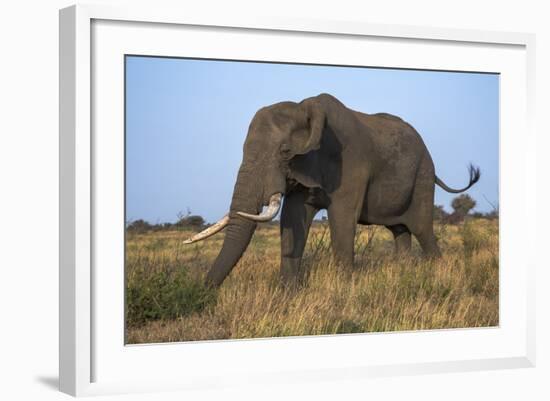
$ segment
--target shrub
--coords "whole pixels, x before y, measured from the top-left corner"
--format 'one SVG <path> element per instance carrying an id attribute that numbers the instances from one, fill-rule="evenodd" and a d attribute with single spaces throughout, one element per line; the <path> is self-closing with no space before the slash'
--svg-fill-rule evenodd
<path id="1" fill-rule="evenodd" d="M 137 269 L 128 277 L 126 285 L 126 320 L 129 326 L 138 326 L 150 320 L 165 319 L 172 319 L 188 315 L 202 310 L 215 301 L 215 292 L 196 279 L 191 279 L 185 269 L 164 270 L 152 272 L 142 269 Z"/>
<path id="2" fill-rule="evenodd" d="M 203 217 L 198 215 L 185 215 L 187 216 L 180 217 L 178 221 L 175 225 L 176 226 L 182 228 L 190 228 L 199 229 L 205 226 L 205 221 Z"/>
<path id="3" fill-rule="evenodd" d="M 146 221 L 142 220 L 144 219 L 140 219 L 134 221 L 127 225 L 127 231 L 137 233 L 144 233 L 152 229 L 153 227 L 151 224 Z"/>
<path id="4" fill-rule="evenodd" d="M 442 222 L 449 224 L 458 224 L 462 222 L 468 214 L 476 205 L 476 201 L 467 194 L 462 194 L 462 195 L 455 197 L 452 201 L 451 205 L 454 210 L 450 215 L 448 214 L 443 218 Z"/>
<path id="5" fill-rule="evenodd" d="M 455 211 L 447 216 L 446 217 L 443 221 L 444 224 L 447 224 L 456 225 L 460 223 L 464 220 L 465 216 Z"/>
<path id="6" fill-rule="evenodd" d="M 448 218 L 449 214 L 445 211 L 443 206 L 441 205 L 434 205 L 433 214 L 433 216 L 434 220 L 438 221 L 442 221 Z"/>
<path id="7" fill-rule="evenodd" d="M 451 205 L 455 211 L 457 213 L 461 214 L 465 216 L 472 209 L 476 206 L 476 201 L 467 194 L 463 194 L 458 196 L 453 199 Z"/>

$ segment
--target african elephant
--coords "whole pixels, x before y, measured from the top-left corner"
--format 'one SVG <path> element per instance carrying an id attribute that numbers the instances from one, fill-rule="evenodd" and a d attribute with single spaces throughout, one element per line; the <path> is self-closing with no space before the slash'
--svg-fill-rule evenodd
<path id="1" fill-rule="evenodd" d="M 397 252 L 407 252 L 411 246 L 411 233 L 416 236 L 425 255 L 439 256 L 440 252 L 433 231 L 434 184 L 451 193 L 464 192 L 480 179 L 480 168 L 469 167 L 469 184 L 461 190 L 451 189 L 436 176 L 433 161 L 421 137 L 413 127 L 398 117 L 386 113 L 368 114 L 350 109 L 330 94 L 321 94 L 298 102 L 282 102 L 260 109 L 252 119 L 243 148 L 243 159 L 238 174 L 228 214 L 218 222 L 184 242 L 192 244 L 226 228 L 226 234 L 222 248 L 207 276 L 207 284 L 218 287 L 234 267 L 248 246 L 258 222 L 269 221 L 275 217 L 284 198 L 280 220 L 281 250 L 280 272 L 283 283 L 292 283 L 301 276 L 300 265 L 310 226 L 317 211 L 326 208 L 328 218 L 333 254 L 337 262 L 352 266 L 354 258 L 354 240 L 357 224 L 373 224 L 386 226 L 393 233 Z"/>

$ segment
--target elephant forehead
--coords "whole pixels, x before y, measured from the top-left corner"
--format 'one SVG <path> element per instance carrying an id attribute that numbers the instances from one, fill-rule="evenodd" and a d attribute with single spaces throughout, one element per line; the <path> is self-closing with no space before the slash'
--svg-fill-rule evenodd
<path id="1" fill-rule="evenodd" d="M 305 114 L 298 105 L 299 104 L 288 102 L 284 102 L 263 108 L 257 112 L 254 118 L 252 126 L 275 128 L 288 129 L 295 126 L 304 120 L 305 122 Z"/>

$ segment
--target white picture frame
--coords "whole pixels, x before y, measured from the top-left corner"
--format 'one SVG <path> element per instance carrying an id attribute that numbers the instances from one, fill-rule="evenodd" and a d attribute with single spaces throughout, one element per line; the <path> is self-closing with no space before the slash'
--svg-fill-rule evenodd
<path id="1" fill-rule="evenodd" d="M 534 35 L 529 34 L 369 24 L 360 22 L 301 20 L 286 18 L 229 19 L 219 15 L 188 15 L 180 10 L 169 11 L 155 8 L 113 8 L 106 6 L 79 5 L 60 10 L 60 390 L 74 396 L 179 389 L 196 389 L 283 381 L 320 380 L 535 366 L 534 272 L 537 261 L 528 241 L 515 238 L 507 229 L 522 217 L 534 232 L 536 210 L 525 201 L 535 198 L 535 135 L 532 125 L 534 74 Z M 106 159 L 121 157 L 119 145 L 95 141 L 93 133 L 103 119 L 120 128 L 119 116 L 105 117 L 102 109 L 120 110 L 120 85 L 106 86 L 112 94 L 97 101 L 105 91 L 93 86 L 106 77 L 105 84 L 121 82 L 121 71 L 108 66 L 129 48 L 137 49 L 130 41 L 140 39 L 141 54 L 173 55 L 170 43 L 160 49 L 160 39 L 184 31 L 191 26 L 195 31 L 230 37 L 231 33 L 262 34 L 265 40 L 272 40 L 274 52 L 282 36 L 305 40 L 326 40 L 337 37 L 343 40 L 383 40 L 387 46 L 403 41 L 425 47 L 426 57 L 404 63 L 400 54 L 387 54 L 386 66 L 406 68 L 461 69 L 451 53 L 476 51 L 479 59 L 469 55 L 469 70 L 500 72 L 507 76 L 501 96 L 519 92 L 518 99 L 501 102 L 501 111 L 519 110 L 515 117 L 501 119 L 501 174 L 510 184 L 501 181 L 501 249 L 501 262 L 516 269 L 502 269 L 500 306 L 503 318 L 499 327 L 477 330 L 439 330 L 414 333 L 311 337 L 302 338 L 207 342 L 126 347 L 119 341 L 122 312 L 116 303 L 121 301 L 120 270 L 111 287 L 105 287 L 106 276 L 93 270 L 113 254 L 97 251 L 97 244 L 109 236 L 100 221 L 103 215 L 97 196 L 121 184 L 115 178 L 103 187 L 105 180 L 96 180 Z M 388 347 L 421 348 L 433 343 L 434 355 L 421 358 L 413 354 L 399 359 L 388 354 Z M 206 374 L 199 360 L 214 356 L 218 357 L 217 372 Z M 220 58 L 245 58 L 247 49 L 235 57 L 237 47 L 223 45 L 227 48 Z M 301 353 L 309 358 L 286 367 L 284 356 Z M 451 343 L 459 345 L 448 354 L 437 352 L 437 347 Z M 513 148 L 519 155 L 517 167 L 506 164 Z M 182 356 L 186 356 L 177 374 L 165 375 Z M 353 349 L 367 349 L 369 344 L 380 353 L 371 352 L 368 358 Z M 486 49 L 495 49 L 493 61 L 483 61 Z M 230 358 L 241 359 L 240 367 L 223 363 Z M 115 306 L 112 314 L 105 313 L 105 300 Z M 441 61 L 428 57 L 436 45 Z M 353 351 L 345 358 L 336 357 L 345 349 Z M 104 300 L 99 303 L 96 292 L 100 286 Z M 161 374 L 145 369 L 141 365 L 154 366 Z M 94 83 L 91 79 L 99 70 L 101 75 Z M 303 61 L 296 51 L 294 61 Z M 470 344 L 468 352 L 459 344 Z M 146 36 L 140 36 L 143 29 L 149 29 Z M 115 244 L 121 234 L 114 232 Z M 158 368 L 159 364 L 166 367 L 166 373 Z M 522 140 L 511 134 L 514 129 Z M 514 192 L 519 184 L 523 190 Z"/>

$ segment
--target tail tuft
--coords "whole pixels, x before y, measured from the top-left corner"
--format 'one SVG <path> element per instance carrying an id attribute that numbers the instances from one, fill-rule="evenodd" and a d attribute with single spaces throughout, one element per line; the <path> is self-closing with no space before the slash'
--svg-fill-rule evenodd
<path id="1" fill-rule="evenodd" d="M 481 176 L 480 168 L 475 166 L 471 163 L 470 163 L 468 167 L 470 179 L 469 178 L 469 183 L 468 187 L 470 187 L 479 181 L 479 180 Z"/>
<path id="2" fill-rule="evenodd" d="M 480 180 L 481 174 L 479 167 L 476 167 L 471 164 L 468 166 L 469 174 L 469 184 L 465 188 L 459 189 L 454 189 L 447 186 L 441 179 L 436 176 L 435 183 L 439 186 L 446 191 L 450 193 L 459 193 L 463 192 L 467 190 Z"/>

